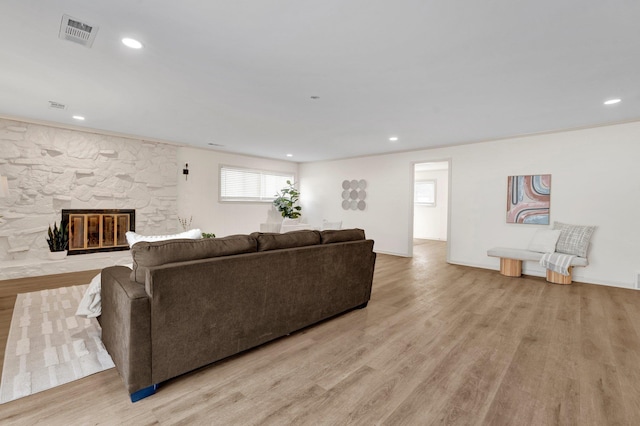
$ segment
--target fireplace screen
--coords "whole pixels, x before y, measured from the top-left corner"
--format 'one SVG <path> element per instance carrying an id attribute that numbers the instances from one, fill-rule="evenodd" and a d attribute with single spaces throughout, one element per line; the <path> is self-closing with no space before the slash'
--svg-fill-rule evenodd
<path id="1" fill-rule="evenodd" d="M 126 231 L 135 231 L 135 210 L 62 210 L 62 224 L 69 223 L 69 255 L 105 251 L 125 250 L 129 248 L 125 237 Z"/>

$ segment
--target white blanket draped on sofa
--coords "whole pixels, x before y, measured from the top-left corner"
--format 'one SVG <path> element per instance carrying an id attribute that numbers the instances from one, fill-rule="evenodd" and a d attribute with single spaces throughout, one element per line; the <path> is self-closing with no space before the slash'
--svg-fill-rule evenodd
<path id="1" fill-rule="evenodd" d="M 94 318 L 101 315 L 101 275 L 99 272 L 91 281 L 82 299 L 79 304 L 76 312 L 76 316 L 80 316 L 88 318 Z M 132 267 L 132 263 L 123 265 L 131 269 Z"/>

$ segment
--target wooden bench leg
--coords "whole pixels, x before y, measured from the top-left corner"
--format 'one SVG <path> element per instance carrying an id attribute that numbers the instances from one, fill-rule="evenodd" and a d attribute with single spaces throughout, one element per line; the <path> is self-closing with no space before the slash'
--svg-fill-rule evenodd
<path id="1" fill-rule="evenodd" d="M 520 277 L 522 273 L 522 262 L 521 260 L 505 258 L 500 258 L 500 273 L 505 276 L 514 277 Z"/>
<path id="2" fill-rule="evenodd" d="M 569 275 L 563 275 L 554 271 L 547 269 L 546 276 L 546 281 L 556 284 L 572 284 L 572 267 L 568 267 Z"/>

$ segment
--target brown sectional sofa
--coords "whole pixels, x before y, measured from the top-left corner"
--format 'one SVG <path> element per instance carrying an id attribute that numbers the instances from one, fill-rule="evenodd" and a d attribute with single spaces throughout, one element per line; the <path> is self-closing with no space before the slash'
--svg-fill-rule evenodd
<path id="1" fill-rule="evenodd" d="M 258 233 L 200 240 L 176 240 L 136 243 L 132 248 L 133 270 L 118 266 L 105 268 L 102 272 L 102 314 L 100 318 L 103 342 L 134 401 L 154 393 L 159 383 L 350 310 L 365 307 L 370 297 L 376 255 L 373 251 L 373 241 L 365 239 L 364 231 L 357 229 L 321 231 L 297 231 L 284 234 Z"/>

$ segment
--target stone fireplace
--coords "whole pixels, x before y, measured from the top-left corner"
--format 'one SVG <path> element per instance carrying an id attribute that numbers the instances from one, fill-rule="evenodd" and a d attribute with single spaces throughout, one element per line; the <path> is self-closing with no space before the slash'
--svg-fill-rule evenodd
<path id="1" fill-rule="evenodd" d="M 62 226 L 68 224 L 69 240 L 68 254 L 71 255 L 101 252 L 125 250 L 129 249 L 125 235 L 127 231 L 135 231 L 135 209 L 62 209 Z"/>

